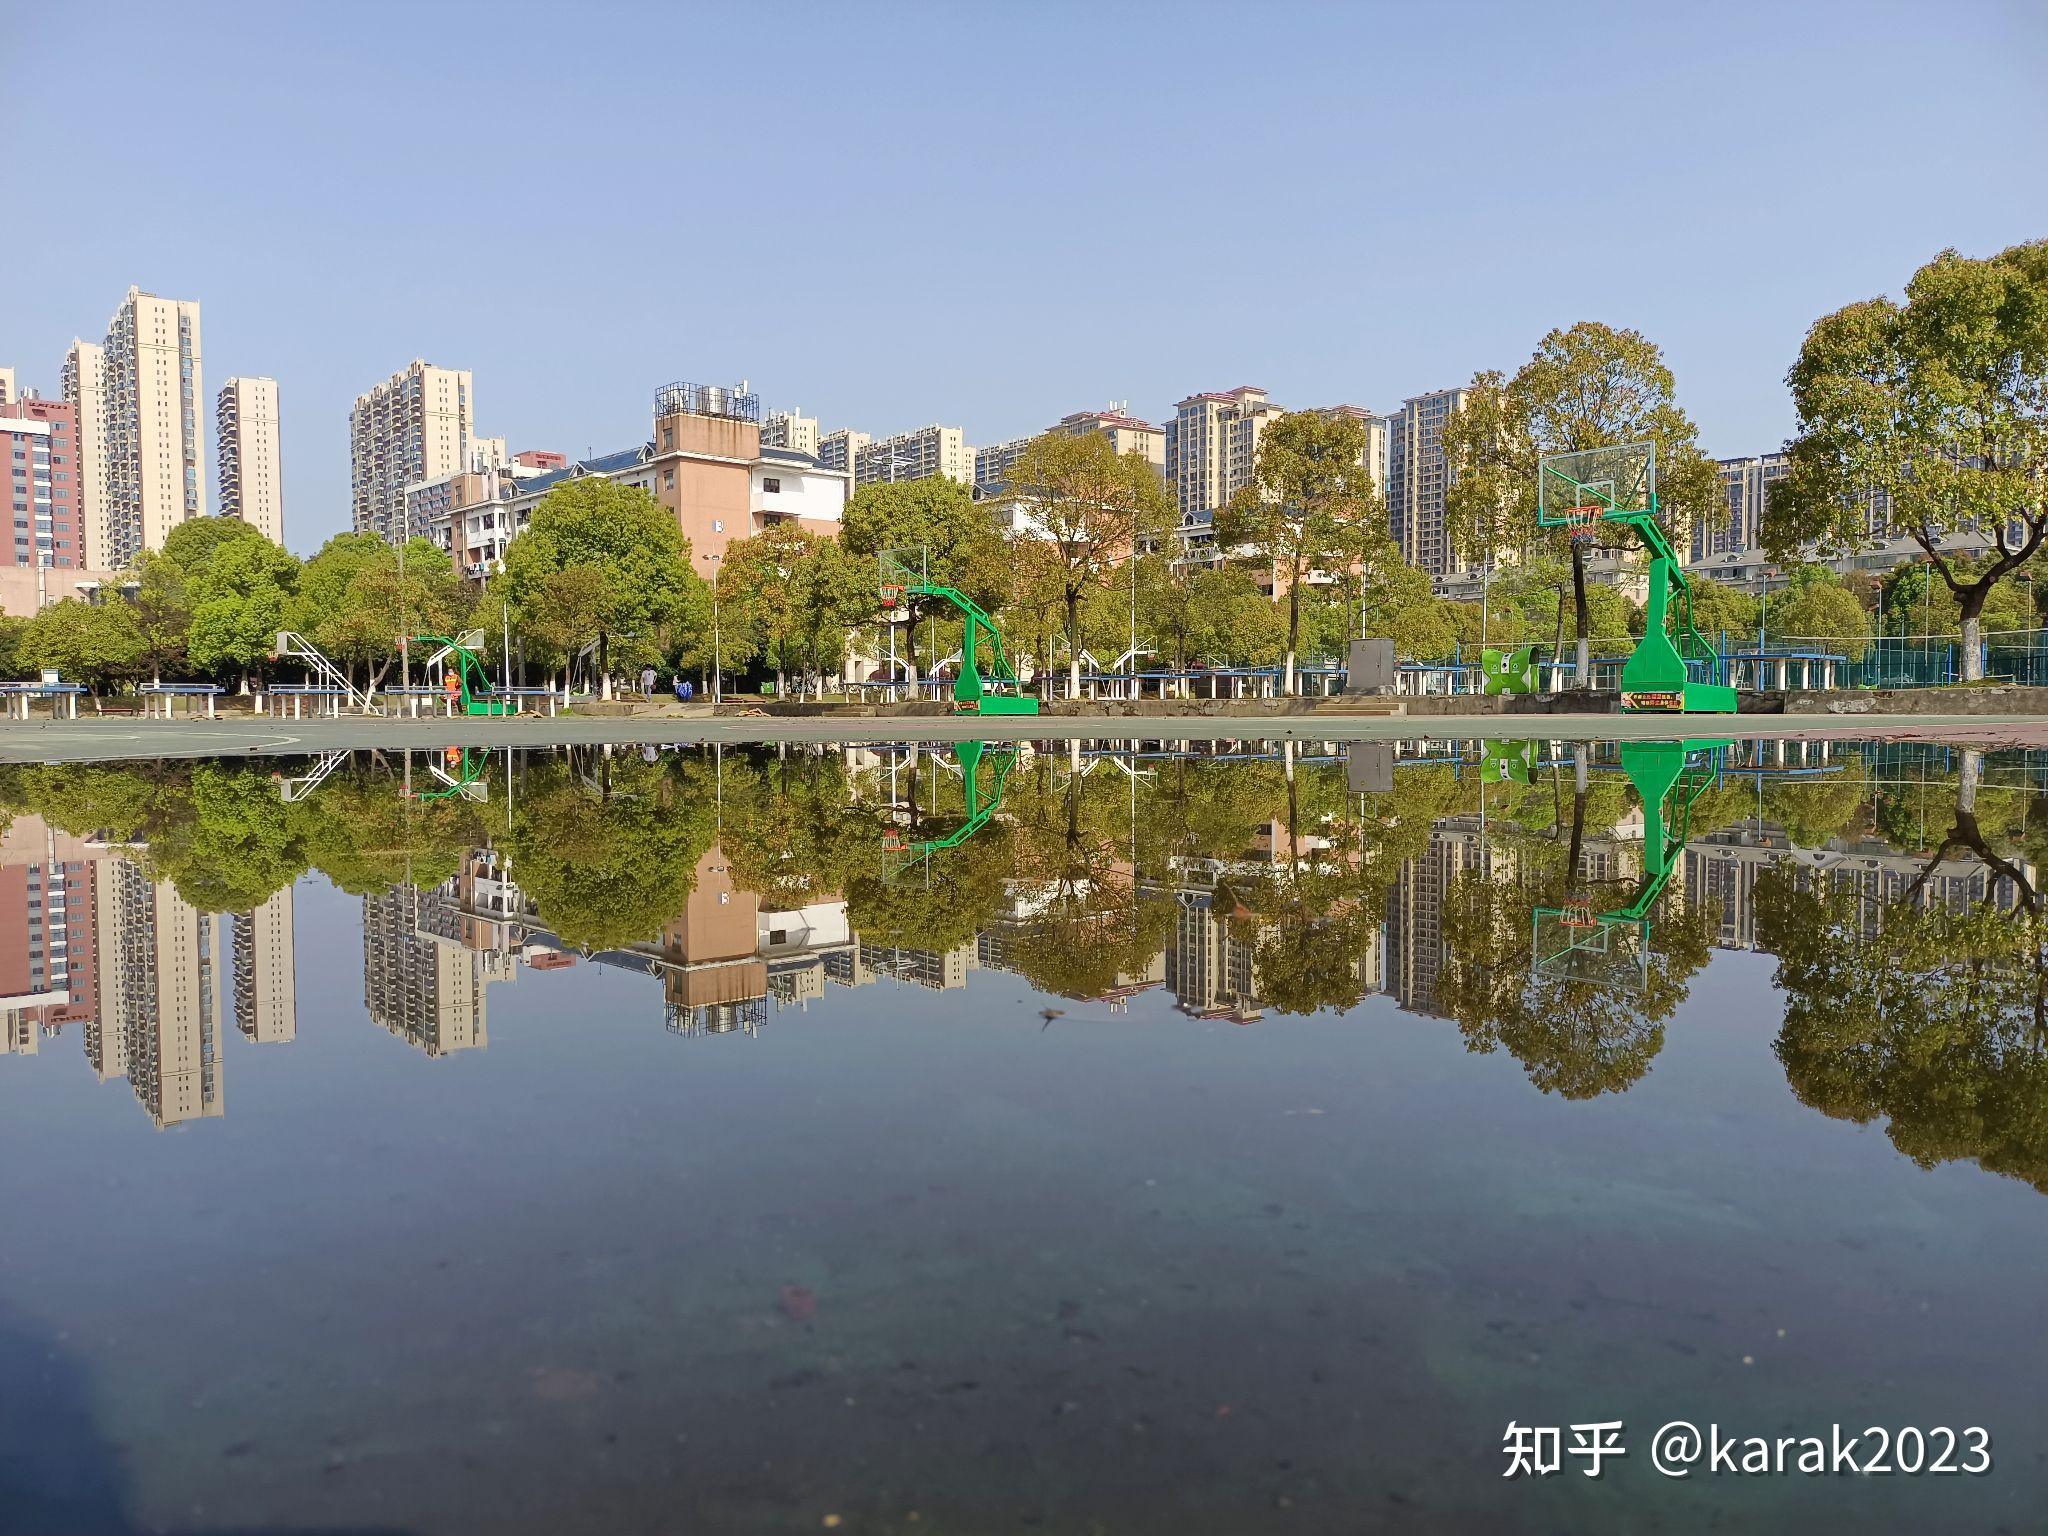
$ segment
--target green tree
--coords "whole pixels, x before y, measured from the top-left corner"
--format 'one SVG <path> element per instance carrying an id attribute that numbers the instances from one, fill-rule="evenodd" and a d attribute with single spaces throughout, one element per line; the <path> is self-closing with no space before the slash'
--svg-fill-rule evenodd
<path id="1" fill-rule="evenodd" d="M 1936 575 L 1930 562 L 1915 559 L 1893 567 L 1881 580 L 1882 632 L 1897 635 L 1946 635 L 1960 632 L 1961 606 L 1949 584 Z M 2031 567 L 1998 577 L 1986 596 L 1980 618 L 1984 635 L 2035 628 L 2039 622 L 2033 599 Z M 1965 587 L 1977 581 L 1990 561 L 1955 558 L 1954 563 Z"/>
<path id="2" fill-rule="evenodd" d="M 1767 551 L 1786 559 L 1811 541 L 1828 555 L 1857 550 L 1869 542 L 1863 504 L 1874 490 L 1888 501 L 1887 526 L 1914 538 L 1958 602 L 1964 680 L 1982 679 L 1981 623 L 1985 605 L 2000 580 L 2032 559 L 2048 530 L 2048 429 L 2041 403 L 2048 394 L 2048 241 L 2036 241 L 1979 261 L 1946 250 L 1910 278 L 1903 305 L 1885 296 L 1850 305 L 1816 322 L 1788 376 L 1799 421 L 1788 476 L 1773 489 L 1761 527 Z M 1991 539 L 1991 558 L 1969 567 L 1943 550 L 1949 537 L 1967 531 Z"/>
<path id="3" fill-rule="evenodd" d="M 185 568 L 168 554 L 144 550 L 137 558 L 132 571 L 137 585 L 131 607 L 143 648 L 142 660 L 153 680 L 161 682 L 166 673 L 179 674 L 186 663 L 192 617 L 189 575 Z"/>
<path id="4" fill-rule="evenodd" d="M 554 486 L 534 511 L 527 531 L 506 546 L 504 580 L 515 624 L 523 633 L 529 625 L 545 624 L 553 575 L 576 569 L 597 572 L 602 585 L 583 580 L 599 596 L 589 617 L 594 627 L 571 639 L 573 649 L 594 646 L 603 696 L 611 697 L 613 666 L 657 661 L 674 648 L 679 629 L 689 616 L 689 599 L 703 584 L 690 565 L 690 549 L 672 514 L 645 491 L 594 476 L 569 479 Z"/>
<path id="5" fill-rule="evenodd" d="M 94 603 L 70 597 L 42 609 L 28 624 L 19 644 L 18 658 L 27 669 L 54 668 L 69 680 L 83 681 L 96 695 L 114 684 L 139 676 L 144 658 L 144 644 L 129 606 L 117 599 Z"/>
<path id="6" fill-rule="evenodd" d="M 872 483 L 855 492 L 844 512 L 840 541 L 845 551 L 863 562 L 845 578 L 874 594 L 868 612 L 879 611 L 880 573 L 869 563 L 886 550 L 922 554 L 932 584 L 950 586 L 991 613 L 1003 604 L 1010 594 L 1010 571 L 998 527 L 989 508 L 976 503 L 969 488 L 943 475 L 913 481 Z M 928 598 L 907 597 L 889 619 L 902 627 L 906 666 L 917 677 L 921 622 L 949 606 Z"/>
<path id="7" fill-rule="evenodd" d="M 31 621 L 25 616 L 0 614 L 0 678 L 12 679 L 20 676 L 25 665 L 21 657 L 21 647 Z"/>
<path id="8" fill-rule="evenodd" d="M 1722 635 L 1730 637 L 1731 642 L 1753 638 L 1758 633 L 1758 603 L 1756 598 L 1729 583 L 1721 582 L 1703 574 L 1693 574 L 1690 578 L 1692 612 L 1695 625 L 1709 640 L 1717 643 Z"/>
<path id="9" fill-rule="evenodd" d="M 1373 476 L 1366 466 L 1367 435 L 1363 423 L 1351 417 L 1299 412 L 1280 417 L 1261 436 L 1252 481 L 1215 514 L 1214 531 L 1218 548 L 1269 570 L 1277 594 L 1283 592 L 1287 612 L 1284 688 L 1291 695 L 1297 692 L 1296 672 L 1304 597 L 1312 597 L 1310 577 L 1348 571 L 1366 560 L 1376 543 L 1385 544 L 1386 513 Z"/>
<path id="10" fill-rule="evenodd" d="M 1815 640 L 1843 648 L 1852 659 L 1861 657 L 1868 648 L 1872 627 L 1870 614 L 1831 568 L 1817 563 L 1796 568 L 1786 591 L 1769 599 L 1765 620 L 1768 637 L 1780 643 L 1795 640 Z"/>
<path id="11" fill-rule="evenodd" d="M 1140 454 L 1118 454 L 1108 439 L 1097 434 L 1073 435 L 1052 432 L 1031 440 L 1020 453 L 1009 481 L 1023 525 L 1019 538 L 1049 543 L 1068 641 L 1069 693 L 1080 694 L 1081 606 L 1084 596 L 1150 540 L 1166 535 L 1175 521 L 1175 505 L 1156 469 Z"/>
<path id="12" fill-rule="evenodd" d="M 718 576 L 723 628 L 736 628 L 749 654 L 763 655 L 776 673 L 778 697 L 786 694 L 788 673 L 814 673 L 822 696 L 824 667 L 835 667 L 844 656 L 846 635 L 873 611 L 876 587 L 871 568 L 841 548 L 837 541 L 813 534 L 790 522 L 729 546 Z"/>
<path id="13" fill-rule="evenodd" d="M 1494 371 L 1474 376 L 1463 409 L 1450 415 L 1443 437 L 1447 465 L 1446 524 L 1455 546 L 1472 558 L 1484 560 L 1539 551 L 1569 567 L 1578 679 L 1588 680 L 1594 619 L 1586 576 L 1590 539 L 1568 539 L 1563 530 L 1538 527 L 1538 463 L 1543 456 L 1649 440 L 1656 443 L 1659 503 L 1674 544 L 1713 507 L 1716 491 L 1715 467 L 1697 448 L 1695 427 L 1677 403 L 1675 378 L 1656 344 L 1637 331 L 1584 321 L 1545 336 L 1532 357 L 1509 379 Z"/>
<path id="14" fill-rule="evenodd" d="M 186 583 L 191 609 L 187 647 L 190 663 L 203 671 L 238 670 L 245 685 L 251 672 L 259 673 L 276 646 L 276 636 L 284 627 L 300 569 L 298 560 L 251 528 L 245 537 L 217 542 L 208 563 Z"/>

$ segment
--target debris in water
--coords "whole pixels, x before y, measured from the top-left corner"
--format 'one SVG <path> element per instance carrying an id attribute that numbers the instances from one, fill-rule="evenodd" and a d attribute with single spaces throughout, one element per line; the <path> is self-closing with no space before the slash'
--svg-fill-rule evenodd
<path id="1" fill-rule="evenodd" d="M 816 1294 L 807 1287 L 792 1283 L 784 1285 L 779 1293 L 778 1308 L 785 1316 L 796 1322 L 803 1323 L 811 1321 L 816 1313 L 818 1304 Z"/>

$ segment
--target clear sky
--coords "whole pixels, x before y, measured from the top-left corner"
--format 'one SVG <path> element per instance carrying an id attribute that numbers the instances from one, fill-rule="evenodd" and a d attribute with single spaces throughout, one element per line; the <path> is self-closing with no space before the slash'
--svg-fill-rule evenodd
<path id="1" fill-rule="evenodd" d="M 99 335 L 128 285 L 202 302 L 207 393 L 234 372 L 280 380 L 288 543 L 304 552 L 346 525 L 351 399 L 414 357 L 474 370 L 481 431 L 577 455 L 641 441 L 659 383 L 751 381 L 766 403 L 882 435 L 939 420 L 997 442 L 1114 398 L 1159 421 L 1184 394 L 1254 382 L 1288 406 L 1352 401 L 1374 409 L 1523 360 L 1546 328 L 1588 318 L 1638 327 L 1662 343 L 1711 454 L 1767 451 L 1792 429 L 1782 376 L 1816 315 L 1887 290 L 1946 245 L 1979 255 L 2048 232 L 2048 3 L 1463 5 L 1109 4 L 667 4 L 91 3 L 0 0 L 0 99 L 9 123 L 9 197 L 0 224 L 0 362 L 53 395 L 67 341 Z"/>

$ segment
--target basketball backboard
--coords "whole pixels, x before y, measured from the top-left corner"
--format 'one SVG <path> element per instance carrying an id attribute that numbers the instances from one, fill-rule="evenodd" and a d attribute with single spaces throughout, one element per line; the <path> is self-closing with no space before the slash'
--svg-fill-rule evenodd
<path id="1" fill-rule="evenodd" d="M 1656 511 L 1656 443 L 1647 441 L 1552 454 L 1540 459 L 1538 523 L 1543 526 L 1571 526 L 1619 512 Z"/>
<path id="2" fill-rule="evenodd" d="M 1614 991 L 1639 991 L 1648 984 L 1649 920 L 1594 913 L 1584 903 L 1568 904 L 1563 907 L 1536 907 L 1532 913 L 1532 976 Z"/>

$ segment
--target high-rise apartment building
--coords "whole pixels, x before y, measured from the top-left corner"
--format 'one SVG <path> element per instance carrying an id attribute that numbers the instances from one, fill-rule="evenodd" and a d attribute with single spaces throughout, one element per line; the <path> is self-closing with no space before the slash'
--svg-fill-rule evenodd
<path id="1" fill-rule="evenodd" d="M 1284 414 L 1284 408 L 1272 404 L 1263 388 L 1241 386 L 1228 392 L 1195 394 L 1177 403 L 1174 421 L 1162 444 L 1163 463 L 1177 500 L 1182 524 L 1207 523 L 1216 511 L 1253 478 L 1258 442 L 1267 426 Z"/>
<path id="2" fill-rule="evenodd" d="M 91 1027 L 97 1020 L 94 895 L 88 850 L 82 840 L 57 831 L 38 817 L 19 814 L 0 834 L 0 1052 L 34 1053 L 39 1035 L 54 1034 L 72 1022 Z"/>
<path id="3" fill-rule="evenodd" d="M 962 428 L 932 425 L 870 443 L 856 452 L 854 460 L 855 489 L 873 483 L 912 481 L 942 475 L 971 487 L 975 477 L 974 451 L 966 445 Z"/>
<path id="4" fill-rule="evenodd" d="M 507 974 L 490 952 L 471 949 L 436 932 L 447 925 L 432 909 L 449 899 L 440 892 L 405 883 L 363 900 L 364 1002 L 372 1021 L 433 1057 L 487 1045 L 486 984 Z"/>
<path id="5" fill-rule="evenodd" d="M 230 377 L 219 392 L 216 407 L 220 515 L 241 518 L 278 545 L 283 543 L 281 471 L 277 385 L 275 379 L 260 377 Z"/>
<path id="6" fill-rule="evenodd" d="M 354 401 L 351 425 L 353 527 L 396 543 L 427 531 L 407 526 L 406 488 L 467 468 L 475 432 L 473 383 L 470 371 L 439 368 L 417 359 Z"/>
<path id="7" fill-rule="evenodd" d="M 257 1043 L 288 1042 L 296 1038 L 296 984 L 293 886 L 286 885 L 254 910 L 232 916 L 231 937 L 232 982 L 236 1028 L 246 1038 Z"/>
<path id="8" fill-rule="evenodd" d="M 80 436 L 92 435 L 100 446 L 98 464 L 84 463 L 88 502 L 97 489 L 98 510 L 86 510 L 89 564 L 122 569 L 144 550 L 159 550 L 172 527 L 204 511 L 202 399 L 203 380 L 199 302 L 165 299 L 131 286 L 99 347 L 75 341 L 65 364 L 65 398 L 76 407 Z"/>
<path id="9" fill-rule="evenodd" d="M 61 377 L 61 396 L 75 411 L 79 468 L 78 503 L 82 542 L 81 564 L 107 565 L 113 542 L 107 519 L 107 451 L 104 347 L 75 339 L 66 354 Z"/>
<path id="10" fill-rule="evenodd" d="M 859 453 L 873 441 L 869 434 L 852 429 L 842 428 L 820 437 L 817 455 L 821 467 L 854 475 Z"/>
<path id="11" fill-rule="evenodd" d="M 218 919 L 189 905 L 169 881 L 153 882 L 142 864 L 112 856 L 93 864 L 99 927 L 97 953 L 101 1022 L 97 1039 L 88 1034 L 87 1053 L 101 1077 L 123 1074 L 157 1126 L 223 1114 L 222 1049 L 222 1000 Z"/>
<path id="12" fill-rule="evenodd" d="M 18 389 L 15 369 L 10 366 L 0 367 L 0 405 L 11 404 L 17 397 Z"/>
<path id="13" fill-rule="evenodd" d="M 1387 466 L 1387 501 L 1391 533 L 1407 563 L 1436 577 L 1458 575 L 1470 565 L 1451 545 L 1445 523 L 1445 493 L 1449 477 L 1442 442 L 1443 429 L 1451 414 L 1463 408 L 1466 391 L 1454 388 L 1413 397 L 1388 419 Z"/>
<path id="14" fill-rule="evenodd" d="M 1789 454 L 1779 452 L 1753 457 L 1717 460 L 1719 498 L 1714 514 L 1693 527 L 1689 543 L 1689 561 L 1698 562 L 1725 555 L 1746 553 L 1760 548 L 1760 528 L 1768 488 L 1786 477 L 1790 468 Z"/>
<path id="15" fill-rule="evenodd" d="M 1138 454 L 1164 478 L 1167 473 L 1167 429 L 1130 416 L 1125 405 L 1117 402 L 1102 410 L 1069 413 L 1047 429 L 1045 433 L 1078 436 L 1098 434 L 1106 438 L 1118 454 Z M 999 495 L 1007 485 L 1019 455 L 1033 439 L 1025 437 L 973 450 L 973 482 L 978 491 L 987 496 Z"/>
<path id="16" fill-rule="evenodd" d="M 820 445 L 819 423 L 816 418 L 807 417 L 794 410 L 787 412 L 776 412 L 768 416 L 761 430 L 761 446 L 788 449 L 814 456 L 819 455 Z"/>
<path id="17" fill-rule="evenodd" d="M 1385 496 L 1388 476 L 1389 420 L 1353 403 L 1313 408 L 1306 413 L 1325 419 L 1349 419 L 1358 422 L 1365 433 L 1366 443 L 1360 462 L 1364 465 L 1375 488 Z"/>
<path id="18" fill-rule="evenodd" d="M 31 395 L 0 404 L 0 493 L 8 512 L 9 542 L 0 545 L 0 565 L 73 569 L 83 565 L 84 532 L 79 497 L 81 470 L 76 407 L 67 402 L 44 400 Z"/>

